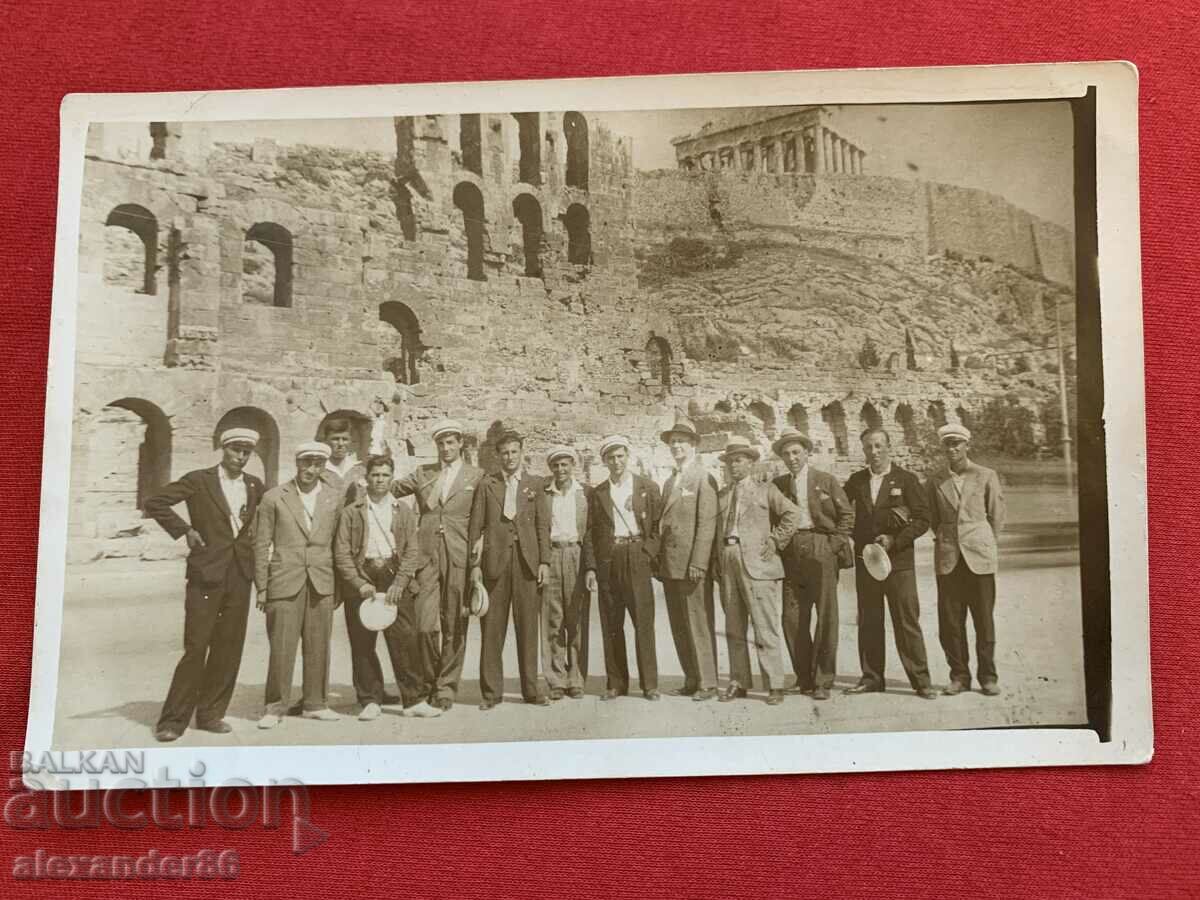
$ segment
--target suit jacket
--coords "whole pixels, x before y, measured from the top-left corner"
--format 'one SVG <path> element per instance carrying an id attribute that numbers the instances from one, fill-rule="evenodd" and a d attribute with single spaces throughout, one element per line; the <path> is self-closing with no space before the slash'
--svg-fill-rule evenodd
<path id="1" fill-rule="evenodd" d="M 772 482 L 763 483 L 748 477 L 742 481 L 736 521 L 740 555 L 749 576 L 756 580 L 780 580 L 785 576 L 780 554 L 788 546 L 797 528 L 799 510 Z M 723 487 L 718 495 L 718 516 L 715 535 L 716 559 L 715 569 L 718 575 L 722 575 L 721 550 L 724 544 L 735 487 L 732 483 Z"/>
<path id="2" fill-rule="evenodd" d="M 393 482 L 393 492 L 398 496 L 414 496 L 420 513 L 419 539 L 422 555 L 431 560 L 437 559 L 437 548 L 443 536 L 452 562 L 456 567 L 466 568 L 468 561 L 468 529 L 477 485 L 483 476 L 482 470 L 468 464 L 464 461 L 443 502 L 438 488 L 439 464 L 422 465 L 414 472 Z"/>
<path id="3" fill-rule="evenodd" d="M 856 555 L 861 555 L 862 548 L 881 535 L 890 535 L 894 541 L 889 553 L 893 570 L 910 570 L 914 568 L 914 541 L 928 530 L 929 520 L 927 497 L 916 475 L 892 463 L 890 472 L 883 478 L 877 500 L 871 497 L 869 468 L 851 474 L 845 485 L 845 492 L 855 505 L 855 514 L 853 536 Z M 895 510 L 900 507 L 907 509 L 907 521 Z"/>
<path id="4" fill-rule="evenodd" d="M 708 571 L 717 521 L 717 483 L 700 462 L 694 460 L 677 476 L 673 473 L 664 486 L 662 505 L 658 524 L 660 547 L 658 559 L 658 570 L 660 578 L 682 580 L 687 578 L 689 566 Z"/>
<path id="5" fill-rule="evenodd" d="M 977 574 L 996 573 L 998 560 L 997 535 L 1003 526 L 1005 515 L 1005 502 L 998 474 L 992 469 L 970 462 L 965 472 L 961 498 L 958 493 L 949 470 L 942 470 L 929 480 L 928 489 L 935 543 L 935 566 L 938 574 L 947 574 L 954 569 L 960 557 L 965 560 L 971 571 Z"/>
<path id="6" fill-rule="evenodd" d="M 264 492 L 263 482 L 249 473 L 243 473 L 247 494 L 246 513 L 236 534 L 230 519 L 230 511 L 219 481 L 218 465 L 213 467 L 189 472 L 180 479 L 167 485 L 144 503 L 145 512 L 167 531 L 173 539 L 179 539 L 192 527 L 201 535 L 206 546 L 190 551 L 187 562 L 186 577 L 189 582 L 209 586 L 222 584 L 229 566 L 236 564 L 247 581 L 254 577 L 254 546 L 253 539 L 255 515 Z M 179 516 L 172 508 L 180 502 L 186 502 L 191 525 Z"/>
<path id="7" fill-rule="evenodd" d="M 588 503 L 588 524 L 585 535 L 582 556 L 584 570 L 596 569 L 599 564 L 611 561 L 613 553 L 616 513 L 610 489 L 611 481 L 607 479 L 593 489 Z M 636 522 L 642 537 L 641 548 L 651 560 L 657 559 L 658 551 L 657 531 L 660 491 L 652 480 L 633 473 L 632 499 L 633 511 L 624 510 L 622 514 Z"/>
<path id="8" fill-rule="evenodd" d="M 334 558 L 336 570 L 343 583 L 352 590 L 352 596 L 357 596 L 363 585 L 372 583 L 363 573 L 363 565 L 368 547 L 369 524 L 371 512 L 366 493 L 340 511 L 334 545 Z M 398 566 L 396 581 L 402 590 L 423 564 L 419 546 L 417 517 L 405 504 L 393 500 L 391 529 Z"/>
<path id="9" fill-rule="evenodd" d="M 475 492 L 468 533 L 468 546 L 475 548 L 479 538 L 483 538 L 481 553 L 472 555 L 472 565 L 481 565 L 485 579 L 494 580 L 503 574 L 504 554 L 515 541 L 530 578 L 536 576 L 540 562 L 549 558 L 549 521 L 543 516 L 543 505 L 540 501 L 544 488 L 543 479 L 522 469 L 516 497 L 516 513 L 511 525 L 503 519 L 506 488 L 503 474 L 497 471 L 482 477 Z"/>
<path id="10" fill-rule="evenodd" d="M 576 481 L 572 481 L 572 489 L 575 499 L 576 530 L 581 546 L 584 544 L 587 530 L 589 501 L 588 492 L 583 485 Z M 553 517 L 553 502 L 555 495 L 555 490 L 553 478 L 546 478 L 541 495 L 542 510 L 541 514 L 547 523 L 548 539 L 552 537 Z"/>
<path id="11" fill-rule="evenodd" d="M 318 496 L 312 529 L 308 528 L 299 489 L 293 479 L 268 491 L 259 506 L 254 542 L 255 552 L 255 582 L 259 593 L 273 600 L 293 597 L 304 587 L 306 579 L 311 581 L 316 591 L 323 595 L 332 594 L 335 586 L 333 552 L 333 541 L 341 499 L 339 492 L 323 482 Z"/>
<path id="12" fill-rule="evenodd" d="M 841 486 L 832 474 L 809 467 L 807 471 L 807 502 L 814 534 L 812 545 L 813 557 L 824 558 L 836 556 L 840 545 L 848 541 L 855 521 L 854 509 Z M 803 557 L 800 538 L 793 537 L 783 554 L 785 569 L 791 570 Z M 794 476 L 789 472 L 775 478 L 772 483 L 790 500 L 796 502 L 798 498 L 794 497 Z"/>

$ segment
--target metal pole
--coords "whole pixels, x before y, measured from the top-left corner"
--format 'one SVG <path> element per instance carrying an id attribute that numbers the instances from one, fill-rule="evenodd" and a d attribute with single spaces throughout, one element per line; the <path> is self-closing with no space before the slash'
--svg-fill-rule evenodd
<path id="1" fill-rule="evenodd" d="M 1071 440 L 1068 415 L 1068 405 L 1061 323 L 1059 312 L 1059 301 L 1057 291 L 1054 295 L 1054 313 L 1056 329 L 1060 401 L 1061 407 L 1061 435 L 1063 459 L 1067 483 L 1068 492 L 1074 493 L 1074 476 L 1071 455 Z"/>

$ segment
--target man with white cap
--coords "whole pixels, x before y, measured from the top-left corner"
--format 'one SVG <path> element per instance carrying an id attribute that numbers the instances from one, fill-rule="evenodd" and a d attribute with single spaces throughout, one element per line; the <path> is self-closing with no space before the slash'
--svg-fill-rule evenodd
<path id="1" fill-rule="evenodd" d="M 730 681 L 718 699 L 724 702 L 746 697 L 752 681 L 746 626 L 753 627 L 759 665 L 764 676 L 768 705 L 778 705 L 784 701 L 785 670 L 781 583 L 785 575 L 780 555 L 797 529 L 798 510 L 772 482 L 762 483 L 752 477 L 752 466 L 760 457 L 759 450 L 743 438 L 732 438 L 720 459 L 728 468 L 730 482 L 718 494 L 718 512 L 716 569 L 720 583 L 730 661 Z"/>
<path id="2" fill-rule="evenodd" d="M 797 531 L 782 555 L 785 573 L 783 589 L 783 624 L 786 643 L 796 677 L 795 690 L 812 696 L 814 700 L 828 700 L 835 676 L 839 633 L 838 604 L 839 552 L 848 542 L 854 519 L 854 511 L 842 487 L 833 476 L 808 465 L 813 444 L 809 436 L 794 428 L 786 428 L 772 446 L 774 452 L 787 466 L 788 472 L 775 478 L 774 484 L 799 510 Z M 815 630 L 811 624 L 814 609 L 816 613 Z"/>
<path id="3" fill-rule="evenodd" d="M 943 693 L 952 696 L 971 689 L 970 657 L 965 620 L 970 612 L 976 640 L 977 674 L 982 693 L 991 697 L 1000 693 L 994 656 L 995 640 L 994 610 L 995 600 L 995 574 L 999 565 L 997 537 L 1005 518 L 1005 500 L 998 473 L 969 459 L 971 432 L 962 424 L 950 423 L 937 431 L 948 465 L 930 479 L 927 484 L 935 543 L 935 569 L 937 574 L 939 638 L 950 667 L 950 683 Z"/>
<path id="4" fill-rule="evenodd" d="M 298 645 L 303 645 L 303 717 L 331 722 L 340 718 L 328 705 L 329 657 L 335 586 L 333 542 L 341 500 L 340 492 L 322 483 L 321 474 L 331 453 L 327 444 L 313 441 L 300 444 L 296 451 L 296 476 L 266 493 L 258 509 L 255 538 L 255 575 L 259 608 L 265 612 L 270 649 L 265 692 L 265 712 L 258 724 L 261 729 L 278 726 L 288 711 Z"/>
<path id="5" fill-rule="evenodd" d="M 592 490 L 583 554 L 587 590 L 597 590 L 606 666 L 607 685 L 602 700 L 610 700 L 628 694 L 630 678 L 624 628 L 626 613 L 633 621 L 639 681 L 645 699 L 660 701 L 654 629 L 654 601 L 651 566 L 657 555 L 657 521 L 660 493 L 654 481 L 629 472 L 630 442 L 620 434 L 603 439 L 598 451 L 610 477 Z"/>
<path id="6" fill-rule="evenodd" d="M 463 428 L 458 421 L 447 419 L 436 423 L 431 435 L 438 452 L 439 463 L 422 465 L 415 472 L 394 481 L 393 492 L 398 496 L 414 496 L 420 514 L 419 539 L 423 558 L 429 560 L 417 574 L 417 590 L 424 604 L 436 598 L 439 613 L 441 638 L 436 682 L 429 703 L 443 711 L 451 709 L 456 697 L 464 661 L 466 636 L 469 616 L 465 606 L 469 550 L 467 538 L 474 493 L 484 472 L 462 460 Z"/>
<path id="7" fill-rule="evenodd" d="M 717 481 L 696 458 L 699 435 L 692 420 L 678 413 L 673 424 L 659 436 L 670 449 L 674 467 L 664 486 L 659 528 L 658 576 L 662 579 L 673 638 L 684 675 L 684 685 L 674 692 L 701 702 L 717 697 L 716 649 L 712 585 L 708 576 L 717 519 Z"/>
<path id="8" fill-rule="evenodd" d="M 219 436 L 221 459 L 215 466 L 190 472 L 150 497 L 144 504 L 146 514 L 160 524 L 174 540 L 185 536 L 189 548 L 185 593 L 184 654 L 178 664 L 155 731 L 158 741 L 174 741 L 183 734 L 195 714 L 198 729 L 225 734 L 233 729 L 223 719 L 236 682 L 243 651 L 254 568 L 253 520 L 264 491 L 263 482 L 243 470 L 260 437 L 250 428 L 230 428 Z M 187 504 L 189 522 L 184 520 L 171 508 L 182 502 Z"/>
<path id="9" fill-rule="evenodd" d="M 575 453 L 568 447 L 556 446 L 547 453 L 546 462 L 552 474 L 542 493 L 543 519 L 550 523 L 548 570 L 541 591 L 541 662 L 551 701 L 562 699 L 563 694 L 573 699 L 582 698 L 586 685 L 589 622 L 591 595 L 586 586 L 582 561 L 582 547 L 587 528 L 588 512 L 588 492 L 574 479 Z"/>

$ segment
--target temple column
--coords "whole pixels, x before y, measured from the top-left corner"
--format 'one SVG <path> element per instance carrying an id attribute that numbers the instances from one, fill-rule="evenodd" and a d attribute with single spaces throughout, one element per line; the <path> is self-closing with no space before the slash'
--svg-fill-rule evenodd
<path id="1" fill-rule="evenodd" d="M 848 162 L 849 160 L 849 145 L 847 141 L 841 139 L 840 143 L 841 163 L 841 171 L 845 173 L 849 172 Z"/>
<path id="2" fill-rule="evenodd" d="M 826 155 L 824 146 L 823 129 L 818 125 L 813 132 L 813 140 L 815 155 L 815 172 L 819 174 L 825 172 Z"/>

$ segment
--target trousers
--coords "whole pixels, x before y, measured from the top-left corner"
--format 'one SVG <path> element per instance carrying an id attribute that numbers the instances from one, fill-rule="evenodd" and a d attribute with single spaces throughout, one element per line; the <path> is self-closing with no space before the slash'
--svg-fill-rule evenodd
<path id="1" fill-rule="evenodd" d="M 520 557 L 519 545 L 513 541 L 505 552 L 499 576 L 483 581 L 489 593 L 489 610 L 481 619 L 480 691 L 484 701 L 500 701 L 504 692 L 503 651 L 511 611 L 516 633 L 518 664 L 522 697 L 528 702 L 538 697 L 539 599 L 536 577 L 530 574 Z"/>
<path id="2" fill-rule="evenodd" d="M 874 580 L 859 557 L 855 568 L 858 611 L 858 644 L 863 683 L 881 691 L 885 686 L 886 646 L 884 615 L 885 598 L 889 610 L 898 654 L 911 687 L 915 690 L 929 688 L 931 684 L 924 641 L 919 619 L 919 600 L 915 572 L 911 569 L 893 570 L 884 582 Z"/>
<path id="3" fill-rule="evenodd" d="M 541 590 L 541 668 L 550 689 L 585 688 L 587 676 L 589 627 L 591 596 L 584 584 L 584 573 L 580 572 L 581 549 L 578 544 L 551 548 L 548 577 Z"/>
<path id="4" fill-rule="evenodd" d="M 431 604 L 439 610 L 441 640 L 438 655 L 437 670 L 432 699 L 448 699 L 453 701 L 457 694 L 465 657 L 466 636 L 470 617 L 464 610 L 466 579 L 466 560 L 453 557 L 446 545 L 444 537 L 440 537 L 436 544 L 436 558 L 425 568 L 430 570 L 425 577 L 419 578 L 421 597 L 418 604 L 422 609 Z M 436 578 L 428 577 L 435 574 Z"/>
<path id="5" fill-rule="evenodd" d="M 726 636 L 730 660 L 730 680 L 746 690 L 753 686 L 747 636 L 748 626 L 753 626 L 757 656 L 765 687 L 769 690 L 783 690 L 785 679 L 783 653 L 781 580 L 753 580 L 745 569 L 740 545 L 721 546 L 721 593 L 726 622 Z"/>
<path id="6" fill-rule="evenodd" d="M 597 564 L 598 593 L 606 670 L 606 685 L 608 690 L 621 694 L 628 694 L 630 678 L 624 625 L 627 613 L 633 622 L 639 682 L 642 692 L 657 690 L 658 681 L 654 619 L 654 600 L 649 560 L 640 541 L 614 545 L 611 559 Z"/>
<path id="7" fill-rule="evenodd" d="M 334 599 L 331 594 L 319 595 L 309 579 L 294 597 L 269 600 L 266 605 L 266 625 L 270 646 L 265 695 L 266 713 L 285 717 L 289 708 L 297 649 L 302 646 L 303 657 L 302 693 L 304 711 L 320 710 L 328 707 L 329 657 Z"/>
<path id="8" fill-rule="evenodd" d="M 939 637 L 950 668 L 950 679 L 968 688 L 971 683 L 970 661 L 966 627 L 968 611 L 971 617 L 976 639 L 977 675 L 981 685 L 998 682 L 998 677 L 994 660 L 995 638 L 994 610 L 995 602 L 995 574 L 980 575 L 972 572 L 961 556 L 951 573 L 937 576 Z"/>
<path id="9" fill-rule="evenodd" d="M 694 582 L 683 579 L 663 579 L 669 621 L 675 646 L 684 674 L 684 689 L 690 691 L 715 688 L 717 681 L 714 601 L 711 583 L 707 577 Z"/>
<path id="10" fill-rule="evenodd" d="M 783 588 L 783 625 L 785 641 L 799 689 L 831 688 L 836 674 L 839 627 L 837 588 L 839 572 L 837 559 L 832 553 L 814 553 L 814 535 L 805 532 L 793 538 L 793 545 L 798 545 L 802 555 L 786 560 Z M 816 614 L 815 631 L 812 622 L 814 610 Z"/>

